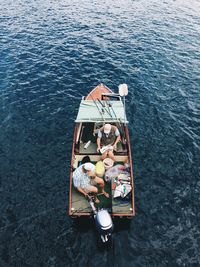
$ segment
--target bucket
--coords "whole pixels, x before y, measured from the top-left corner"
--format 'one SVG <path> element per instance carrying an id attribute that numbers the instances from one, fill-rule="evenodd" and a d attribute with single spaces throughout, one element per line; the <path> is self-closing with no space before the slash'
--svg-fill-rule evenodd
<path id="1" fill-rule="evenodd" d="M 98 161 L 96 164 L 95 168 L 95 172 L 97 176 L 102 178 L 104 175 L 105 171 L 105 167 L 103 162 L 102 161 Z"/>
<path id="2" fill-rule="evenodd" d="M 112 166 L 113 168 L 114 162 L 111 158 L 105 158 L 103 161 L 104 165 L 106 170 L 110 169 Z"/>

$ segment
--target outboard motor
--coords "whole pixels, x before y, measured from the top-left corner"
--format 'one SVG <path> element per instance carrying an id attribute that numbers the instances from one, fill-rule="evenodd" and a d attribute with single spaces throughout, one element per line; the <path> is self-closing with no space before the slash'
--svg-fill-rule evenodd
<path id="1" fill-rule="evenodd" d="M 110 215 L 107 210 L 103 210 L 103 209 L 99 211 L 98 211 L 95 217 L 96 226 L 99 233 L 104 244 L 105 243 L 109 240 L 109 236 L 110 238 L 113 231 L 113 223 Z"/>
<path id="2" fill-rule="evenodd" d="M 96 227 L 100 235 L 102 242 L 104 243 L 108 242 L 112 234 L 113 230 L 113 223 L 110 215 L 108 211 L 103 209 L 102 209 L 98 211 L 97 210 L 94 204 L 92 197 L 89 196 L 88 199 L 88 201 L 93 211 L 95 220 Z"/>

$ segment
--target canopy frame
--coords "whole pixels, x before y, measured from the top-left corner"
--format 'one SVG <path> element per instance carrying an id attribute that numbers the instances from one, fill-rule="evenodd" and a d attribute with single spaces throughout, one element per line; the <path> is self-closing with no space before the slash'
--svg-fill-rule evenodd
<path id="1" fill-rule="evenodd" d="M 106 123 L 111 122 L 119 122 L 123 124 L 129 123 L 125 115 L 125 118 L 124 116 L 125 112 L 123 103 L 121 100 L 117 101 L 115 101 L 101 100 L 101 104 L 99 101 L 86 100 L 82 100 L 80 104 L 78 114 L 76 120 L 74 121 L 78 123 L 83 122 L 101 122 Z"/>

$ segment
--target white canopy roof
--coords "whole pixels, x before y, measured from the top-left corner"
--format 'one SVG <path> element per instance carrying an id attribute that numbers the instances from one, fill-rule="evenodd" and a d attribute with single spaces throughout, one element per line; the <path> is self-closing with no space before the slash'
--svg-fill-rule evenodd
<path id="1" fill-rule="evenodd" d="M 117 101 L 102 101 L 101 99 L 101 103 L 97 100 L 83 100 L 81 101 L 76 121 L 77 122 L 115 122 L 128 123 L 126 116 L 126 114 L 124 117 L 124 108 L 123 104 L 121 100 Z"/>

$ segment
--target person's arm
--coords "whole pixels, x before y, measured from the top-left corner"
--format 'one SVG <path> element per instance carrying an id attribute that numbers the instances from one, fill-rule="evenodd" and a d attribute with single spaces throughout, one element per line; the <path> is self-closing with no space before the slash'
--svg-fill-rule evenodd
<path id="1" fill-rule="evenodd" d="M 82 193 L 86 198 L 87 194 L 81 187 L 77 187 L 77 190 L 81 193 Z"/>
<path id="2" fill-rule="evenodd" d="M 113 146 L 115 149 L 118 142 L 119 142 L 121 138 L 120 135 L 118 128 L 116 127 L 115 133 L 116 137 L 116 139 L 113 145 Z"/>
<path id="3" fill-rule="evenodd" d="M 113 147 L 116 147 L 117 144 L 120 140 L 120 135 L 118 136 L 117 137 L 113 145 Z"/>
<path id="4" fill-rule="evenodd" d="M 101 144 L 101 139 L 102 135 L 100 130 L 99 129 L 97 140 L 97 153 L 100 149 L 101 147 L 100 144 L 101 146 L 100 142 Z"/>
<path id="5" fill-rule="evenodd" d="M 100 149 L 100 140 L 101 140 L 98 136 L 97 141 L 97 151 L 101 150 Z"/>

